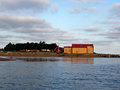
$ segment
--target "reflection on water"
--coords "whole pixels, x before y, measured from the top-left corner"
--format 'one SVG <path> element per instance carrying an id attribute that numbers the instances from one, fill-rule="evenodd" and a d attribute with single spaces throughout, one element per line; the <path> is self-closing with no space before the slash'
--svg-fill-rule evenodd
<path id="1" fill-rule="evenodd" d="M 72 62 L 72 64 L 94 64 L 94 59 L 92 58 L 64 58 L 64 61 Z"/>
<path id="2" fill-rule="evenodd" d="M 22 60 L 32 62 L 37 62 L 35 61 L 40 62 L 41 62 L 52 61 L 50 62 L 56 61 L 60 61 L 64 59 L 63 57 L 58 57 L 60 58 L 56 57 L 20 57 L 15 59 Z"/>
<path id="3" fill-rule="evenodd" d="M 60 60 L 54 59 L 49 59 L 45 58 L 47 59 L 41 58 L 21 58 L 23 59 L 19 58 L 19 60 L 29 61 L 30 63 L 30 61 L 33 62 L 39 61 L 40 62 L 53 61 L 58 61 Z"/>
<path id="4" fill-rule="evenodd" d="M 22 58 L 17 58 L 17 59 L 26 61 L 37 62 L 35 61 L 43 62 L 50 61 L 48 62 L 58 61 L 71 62 L 73 64 L 94 64 L 94 59 L 92 58 L 77 58 L 73 57 L 69 58 L 65 58 L 59 57 L 60 58 L 55 57 L 57 58 L 53 57 L 35 57 L 37 58 L 33 57 L 31 57 L 27 58 L 29 57 L 26 57 Z"/>
<path id="5" fill-rule="evenodd" d="M 0 90 L 120 90 L 120 59 L 118 58 L 73 58 L 53 57 L 41 57 L 43 58 L 37 57 L 26 58 L 24 57 L 13 57 L 18 60 L 12 62 L 8 62 L 10 61 L 4 62 L 5 61 L 0 62 Z M 27 59 L 27 61 L 26 61 L 22 59 Z"/>

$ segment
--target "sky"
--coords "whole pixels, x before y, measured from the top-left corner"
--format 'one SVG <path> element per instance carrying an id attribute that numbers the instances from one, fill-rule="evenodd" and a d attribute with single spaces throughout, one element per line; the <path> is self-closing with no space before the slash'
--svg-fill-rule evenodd
<path id="1" fill-rule="evenodd" d="M 57 43 L 60 47 L 66 46 L 70 46 L 73 44 L 94 44 L 94 49 L 96 53 L 101 53 L 120 54 L 120 0 L 0 0 L 0 48 L 4 48 L 9 42 L 14 43 L 37 42 L 44 41 L 48 43 Z"/>

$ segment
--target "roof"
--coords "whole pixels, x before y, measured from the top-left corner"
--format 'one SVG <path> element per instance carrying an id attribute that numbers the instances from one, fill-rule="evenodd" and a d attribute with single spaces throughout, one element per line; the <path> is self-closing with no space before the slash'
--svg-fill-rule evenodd
<path id="1" fill-rule="evenodd" d="M 87 46 L 92 46 L 93 48 L 93 44 L 72 44 L 72 47 L 75 48 L 87 48 Z"/>
<path id="2" fill-rule="evenodd" d="M 93 44 L 72 44 L 72 46 L 64 46 L 64 48 L 87 48 L 87 46 L 92 46 L 93 48 Z"/>
<path id="3" fill-rule="evenodd" d="M 70 46 L 64 46 L 64 48 L 73 48 Z"/>

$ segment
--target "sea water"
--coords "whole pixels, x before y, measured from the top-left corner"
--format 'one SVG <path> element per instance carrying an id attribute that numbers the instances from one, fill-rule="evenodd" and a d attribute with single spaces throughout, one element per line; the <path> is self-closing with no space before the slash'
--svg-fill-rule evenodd
<path id="1" fill-rule="evenodd" d="M 0 90 L 119 90 L 120 88 L 120 58 L 74 58 L 54 57 L 13 57 L 17 60 L 15 61 L 0 61 Z"/>

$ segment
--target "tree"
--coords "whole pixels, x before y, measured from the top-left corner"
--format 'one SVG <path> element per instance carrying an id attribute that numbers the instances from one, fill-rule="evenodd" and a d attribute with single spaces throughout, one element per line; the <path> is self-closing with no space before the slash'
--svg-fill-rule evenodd
<path id="1" fill-rule="evenodd" d="M 38 43 L 33 43 L 35 42 L 28 43 L 30 42 L 25 43 L 21 43 L 13 44 L 11 42 L 7 45 L 5 46 L 4 50 L 7 51 L 19 51 L 24 49 L 31 50 L 31 49 L 40 50 L 41 52 L 41 49 L 48 49 L 52 51 L 53 50 L 57 47 L 57 44 L 55 43 L 47 44 L 44 40 L 43 42 L 41 41 Z"/>
<path id="2" fill-rule="evenodd" d="M 4 49 L 6 51 L 13 51 L 13 47 L 11 42 L 7 45 L 6 46 Z"/>

